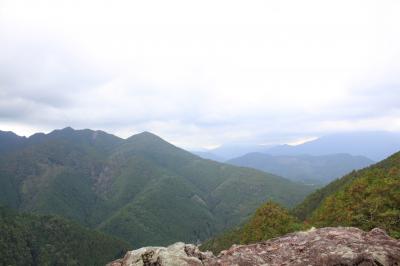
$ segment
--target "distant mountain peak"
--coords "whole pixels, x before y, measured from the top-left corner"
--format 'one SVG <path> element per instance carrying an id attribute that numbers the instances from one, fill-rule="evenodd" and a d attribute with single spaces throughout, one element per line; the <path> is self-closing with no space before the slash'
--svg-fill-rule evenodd
<path id="1" fill-rule="evenodd" d="M 68 126 L 64 128 L 59 131 L 75 131 L 72 127 Z"/>
<path id="2" fill-rule="evenodd" d="M 155 134 L 148 131 L 143 131 L 143 132 L 136 134 L 133 135 L 126 139 L 129 141 L 130 140 L 134 140 L 141 139 L 141 140 L 145 139 L 149 140 L 153 139 L 154 140 L 166 142 L 166 141 L 162 139 L 162 138 Z"/>
<path id="3" fill-rule="evenodd" d="M 155 137 L 159 138 L 157 135 L 151 132 L 147 131 L 143 131 L 143 132 L 136 134 L 137 135 L 144 136 Z"/>
<path id="4" fill-rule="evenodd" d="M 44 135 L 51 135 L 58 134 L 62 133 L 60 134 L 72 133 L 76 131 L 76 130 L 69 126 L 61 129 L 56 129 L 47 134 Z"/>
<path id="5" fill-rule="evenodd" d="M 11 131 L 4 131 L 0 130 L 0 135 L 6 136 L 19 137 L 20 137 L 20 136 Z"/>
<path id="6" fill-rule="evenodd" d="M 368 131 L 366 132 L 348 132 L 326 135 L 314 140 L 295 146 L 281 145 L 273 147 L 265 151 L 265 153 L 276 155 L 298 155 L 302 154 L 317 155 L 322 155 L 342 153 L 347 153 L 353 155 L 362 155 L 376 161 L 382 160 L 391 154 L 399 150 L 400 148 L 400 132 L 372 131 Z"/>
<path id="7" fill-rule="evenodd" d="M 0 153 L 2 153 L 15 150 L 16 149 L 19 147 L 26 141 L 26 137 L 23 137 L 19 136 L 13 132 L 9 131 L 1 131 L 0 129 Z"/>
<path id="8" fill-rule="evenodd" d="M 179 148 L 153 133 L 146 131 L 133 135 L 130 137 L 126 139 L 126 142 L 132 144 L 130 145 L 134 145 L 136 149 L 144 149 L 146 150 L 151 148 L 149 147 L 153 147 L 150 149 L 160 149 L 161 147 L 166 148 L 170 148 L 179 149 Z"/>

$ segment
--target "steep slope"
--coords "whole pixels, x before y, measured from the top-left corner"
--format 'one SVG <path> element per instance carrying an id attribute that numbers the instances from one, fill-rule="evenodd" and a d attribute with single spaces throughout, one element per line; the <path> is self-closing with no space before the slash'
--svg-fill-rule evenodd
<path id="1" fill-rule="evenodd" d="M 400 235 L 400 153 L 396 153 L 388 158 L 370 167 L 352 173 L 330 184 L 324 188 L 308 196 L 304 202 L 295 208 L 294 212 L 298 217 L 308 219 L 309 223 L 318 226 L 355 226 L 367 230 L 377 227 L 383 228 L 391 235 L 399 239 Z"/>
<path id="2" fill-rule="evenodd" d="M 376 132 L 359 132 L 335 134 L 324 136 L 315 140 L 307 142 L 303 144 L 294 146 L 288 145 L 283 145 L 271 148 L 264 151 L 266 153 L 274 155 L 299 155 L 303 154 L 314 155 L 323 155 L 339 153 L 347 153 L 353 155 L 361 155 L 376 161 L 380 161 L 399 150 L 400 150 L 400 133 L 378 131 Z"/>
<path id="3" fill-rule="evenodd" d="M 109 151 L 120 143 L 121 139 L 103 132 L 87 130 L 76 131 L 70 128 L 66 128 L 62 130 L 56 130 L 48 134 L 36 134 L 29 138 L 22 148 L 0 158 L 0 183 L 2 192 L 0 196 L 1 203 L 17 208 L 23 211 L 62 215 L 88 225 L 94 223 L 91 209 L 96 205 L 100 211 L 106 209 L 104 202 L 93 190 L 93 176 L 100 172 L 106 160 Z"/>
<path id="4" fill-rule="evenodd" d="M 291 206 L 306 194 L 309 188 L 272 175 L 245 168 L 239 168 L 199 158 L 166 142 L 153 134 L 145 132 L 132 137 L 110 157 L 121 160 L 129 158 L 129 163 L 119 163 L 120 174 L 113 181 L 112 190 L 106 194 L 112 196 L 112 202 L 120 202 L 129 195 L 134 195 L 125 206 L 114 213 L 111 218 L 103 222 L 100 226 L 105 231 L 127 239 L 134 244 L 141 243 L 148 245 L 155 243 L 168 244 L 180 240 L 191 241 L 202 240 L 224 229 L 235 225 L 246 219 L 257 207 L 260 203 L 268 199 L 273 199 L 287 206 Z M 138 187 L 126 184 L 140 178 L 131 179 L 133 173 L 142 171 L 129 168 L 138 160 L 142 162 L 135 167 L 146 165 L 158 166 L 150 168 L 146 166 L 146 174 L 149 178 L 139 181 L 141 189 L 135 194 L 125 191 L 128 187 Z M 284 194 L 285 189 L 292 194 Z M 130 221 L 122 224 L 118 221 Z M 129 166 L 125 169 L 122 165 Z"/>
<path id="5" fill-rule="evenodd" d="M 120 256 L 132 247 L 127 243 L 123 241 L 96 231 L 90 230 L 82 227 L 77 224 L 58 217 L 50 216 L 41 216 L 29 214 L 20 214 L 0 206 L 0 265 L 103 265 L 107 262 Z"/>
<path id="6" fill-rule="evenodd" d="M 292 212 L 295 216 L 302 220 L 308 220 L 314 210 L 319 207 L 320 204 L 324 201 L 326 197 L 338 191 L 351 182 L 355 179 L 359 172 L 353 171 L 347 175 L 332 182 L 324 187 L 318 189 L 306 197 L 303 202 L 302 202 L 293 209 Z"/>
<path id="7" fill-rule="evenodd" d="M 23 148 L 14 151 L 0 158 L 0 202 L 20 210 L 48 214 L 58 214 L 95 228 L 123 237 L 135 246 L 168 244 L 179 240 L 188 241 L 203 240 L 243 221 L 264 201 L 272 199 L 286 206 L 293 206 L 302 200 L 311 188 L 292 182 L 283 178 L 251 169 L 237 167 L 203 159 L 172 145 L 151 133 L 145 132 L 124 140 L 100 131 L 65 129 L 46 134 L 37 134 L 29 138 Z"/>
<path id="8" fill-rule="evenodd" d="M 364 156 L 354 156 L 347 154 L 336 154 L 316 156 L 306 155 L 276 156 L 260 153 L 250 153 L 245 155 L 228 161 L 227 163 L 239 166 L 244 166 L 254 168 L 266 172 L 286 177 L 291 180 L 309 184 L 323 185 L 354 170 L 360 169 L 372 164 L 374 162 Z"/>
<path id="9" fill-rule="evenodd" d="M 305 227 L 294 217 L 289 214 L 288 210 L 273 202 L 267 202 L 257 209 L 252 218 L 242 226 L 227 231 L 222 234 L 203 243 L 200 248 L 205 251 L 209 250 L 216 254 L 223 250 L 230 248 L 234 244 L 247 244 L 259 242 L 265 240 L 303 229 Z"/>

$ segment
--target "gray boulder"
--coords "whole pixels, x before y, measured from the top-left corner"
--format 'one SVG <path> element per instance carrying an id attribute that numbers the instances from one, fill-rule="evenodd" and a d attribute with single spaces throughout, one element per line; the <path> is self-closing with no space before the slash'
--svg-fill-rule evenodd
<path id="1" fill-rule="evenodd" d="M 211 252 L 200 252 L 197 246 L 190 244 L 186 244 L 179 242 L 174 244 L 167 247 L 145 247 L 135 250 L 127 252 L 123 259 L 120 259 L 110 263 L 106 266 L 159 266 L 163 265 L 174 266 L 197 266 L 204 265 L 203 261 L 208 258 L 214 257 Z"/>

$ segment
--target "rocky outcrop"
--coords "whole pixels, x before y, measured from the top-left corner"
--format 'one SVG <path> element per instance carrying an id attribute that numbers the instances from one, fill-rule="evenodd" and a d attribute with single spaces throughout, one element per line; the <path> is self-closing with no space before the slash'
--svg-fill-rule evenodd
<path id="1" fill-rule="evenodd" d="M 214 257 L 211 252 L 200 252 L 197 246 L 190 244 L 186 244 L 179 242 L 167 247 L 145 247 L 135 250 L 127 252 L 123 259 L 120 259 L 110 263 L 106 266 L 139 266 L 143 265 L 148 266 L 159 266 L 163 265 L 174 266 L 197 266 L 204 265 L 203 262 L 207 259 L 213 259 Z"/>
<path id="2" fill-rule="evenodd" d="M 365 232 L 359 229 L 350 227 L 327 227 L 329 228 L 313 229 L 308 231 L 289 234 L 284 236 L 255 244 L 234 246 L 216 256 L 208 252 L 200 252 L 196 246 L 177 243 L 166 248 L 160 247 L 149 247 L 131 251 L 126 254 L 124 258 L 113 262 L 108 265 L 113 266 L 154 265 L 219 265 L 223 266 L 234 265 L 357 265 L 361 266 L 374 265 L 381 266 L 400 265 L 400 241 L 389 237 L 383 230 L 376 228 L 369 232 Z"/>
<path id="3" fill-rule="evenodd" d="M 334 228 L 330 227 L 289 234 L 285 236 L 256 244 L 241 246 L 235 246 L 226 251 L 223 251 L 215 260 L 210 261 L 210 265 L 260 265 L 264 264 L 269 265 L 364 265 L 400 265 L 400 241 L 390 238 L 383 230 L 375 228 L 368 233 L 356 228 Z"/>

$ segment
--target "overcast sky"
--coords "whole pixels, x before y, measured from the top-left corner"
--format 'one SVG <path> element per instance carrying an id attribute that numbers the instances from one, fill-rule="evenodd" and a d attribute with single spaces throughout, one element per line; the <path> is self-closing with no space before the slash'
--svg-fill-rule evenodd
<path id="1" fill-rule="evenodd" d="M 36 1 L 0 0 L 0 130 L 11 130 L 23 136 L 65 127 L 100 129 L 124 137 L 146 130 L 153 132 L 176 144 L 189 149 L 208 148 L 231 142 L 264 144 L 273 143 L 292 143 L 334 132 L 368 130 L 400 131 L 400 0 L 290 1 L 279 0 L 273 1 L 205 1 L 98 1 Z"/>

